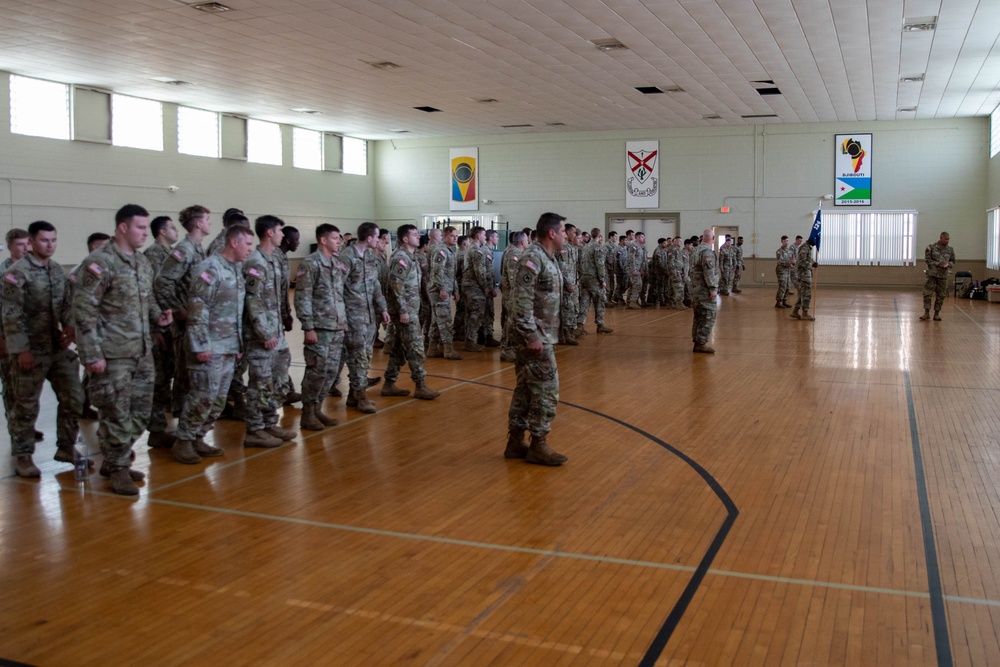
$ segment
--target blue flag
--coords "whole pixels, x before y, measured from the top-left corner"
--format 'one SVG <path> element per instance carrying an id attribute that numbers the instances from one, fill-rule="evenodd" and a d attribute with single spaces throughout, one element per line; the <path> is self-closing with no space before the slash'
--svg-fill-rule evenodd
<path id="1" fill-rule="evenodd" d="M 818 252 L 820 248 L 821 234 L 821 208 L 817 210 L 813 226 L 809 236 L 809 241 L 813 242 Z"/>

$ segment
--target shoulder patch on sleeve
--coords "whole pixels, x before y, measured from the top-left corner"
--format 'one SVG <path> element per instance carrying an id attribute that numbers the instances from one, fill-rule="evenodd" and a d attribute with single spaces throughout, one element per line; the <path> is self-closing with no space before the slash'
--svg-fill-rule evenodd
<path id="1" fill-rule="evenodd" d="M 207 270 L 203 271 L 199 274 L 199 278 L 207 284 L 210 285 L 214 282 L 215 277 Z"/>
<path id="2" fill-rule="evenodd" d="M 443 258 L 444 257 L 446 257 L 447 251 L 446 251 L 442 249 L 438 251 L 438 255 Z"/>
<path id="3" fill-rule="evenodd" d="M 102 267 L 98 264 L 96 262 L 92 262 L 85 268 L 89 271 L 95 275 L 100 276 L 102 275 L 104 271 Z"/>
<path id="4" fill-rule="evenodd" d="M 7 282 L 18 286 L 19 282 L 17 276 L 12 273 L 7 273 L 4 278 Z"/>
<path id="5" fill-rule="evenodd" d="M 171 253 L 172 256 L 179 261 L 183 261 L 184 259 L 184 254 L 178 249 L 174 249 Z"/>
<path id="6" fill-rule="evenodd" d="M 407 262 L 402 258 L 401 257 L 398 261 L 399 264 L 404 268 L 408 266 Z"/>
<path id="7" fill-rule="evenodd" d="M 68 277 L 68 280 L 74 283 L 76 283 L 78 279 L 76 273 L 70 273 Z"/>
<path id="8" fill-rule="evenodd" d="M 296 275 L 299 277 L 305 274 L 306 273 L 306 269 L 304 268 L 299 268 Z"/>
<path id="9" fill-rule="evenodd" d="M 539 267 L 530 260 L 525 260 L 524 265 L 530 269 L 531 270 L 537 272 Z"/>
<path id="10" fill-rule="evenodd" d="M 247 270 L 248 274 L 259 278 L 261 275 L 260 271 L 257 269 L 252 267 Z"/>

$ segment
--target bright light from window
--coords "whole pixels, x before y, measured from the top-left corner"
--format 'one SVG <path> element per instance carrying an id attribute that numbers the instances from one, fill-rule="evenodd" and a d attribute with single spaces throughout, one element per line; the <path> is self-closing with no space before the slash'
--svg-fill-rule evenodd
<path id="1" fill-rule="evenodd" d="M 343 164 L 343 172 L 347 174 L 367 175 L 367 141 L 349 137 L 344 137 L 342 142 Z"/>
<path id="2" fill-rule="evenodd" d="M 910 266 L 915 264 L 915 244 L 917 217 L 916 211 L 889 211 L 855 212 L 824 211 L 822 217 L 822 241 L 819 255 L 821 264 L 834 265 Z"/>
<path id="3" fill-rule="evenodd" d="M 1000 153 L 1000 106 L 998 106 L 992 113 L 990 117 L 990 154 L 991 158 Z"/>
<path id="4" fill-rule="evenodd" d="M 220 157 L 219 130 L 219 115 L 215 112 L 185 107 L 178 107 L 178 151 L 184 154 L 216 158 Z"/>
<path id="5" fill-rule="evenodd" d="M 986 250 L 987 260 L 987 269 L 1000 270 L 1000 210 L 993 208 L 988 213 L 987 238 L 987 246 Z"/>
<path id="6" fill-rule="evenodd" d="M 157 101 L 115 94 L 111 95 L 112 116 L 112 145 L 159 151 L 163 151 L 163 125 L 162 104 Z"/>
<path id="7" fill-rule="evenodd" d="M 68 140 L 70 136 L 69 107 L 69 87 L 64 84 L 10 75 L 11 133 Z"/>
<path id="8" fill-rule="evenodd" d="M 293 127 L 293 166 L 297 168 L 319 170 L 323 169 L 322 133 L 317 131 Z"/>
<path id="9" fill-rule="evenodd" d="M 247 158 L 249 162 L 282 166 L 282 144 L 281 129 L 279 124 L 251 119 L 247 123 Z"/>

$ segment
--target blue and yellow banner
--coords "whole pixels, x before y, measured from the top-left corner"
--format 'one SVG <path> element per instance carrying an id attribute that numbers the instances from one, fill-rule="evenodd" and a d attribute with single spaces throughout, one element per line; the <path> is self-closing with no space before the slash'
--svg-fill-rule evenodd
<path id="1" fill-rule="evenodd" d="M 478 148 L 459 148 L 450 150 L 451 193 L 450 202 L 450 211 L 478 211 L 479 192 L 478 185 Z"/>

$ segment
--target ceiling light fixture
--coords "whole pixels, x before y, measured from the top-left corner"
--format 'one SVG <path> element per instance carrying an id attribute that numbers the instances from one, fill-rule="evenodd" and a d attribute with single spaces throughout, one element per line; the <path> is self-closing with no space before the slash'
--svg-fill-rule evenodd
<path id="1" fill-rule="evenodd" d="M 292 108 L 291 110 L 294 112 L 312 115 L 318 115 L 322 113 L 318 110 L 306 108 Z"/>
<path id="2" fill-rule="evenodd" d="M 904 108 L 899 108 L 898 107 L 897 112 L 902 113 L 912 113 L 916 112 L 917 108 L 915 107 L 906 107 Z"/>
<path id="3" fill-rule="evenodd" d="M 613 38 L 604 39 L 591 40 L 592 44 L 602 51 L 607 52 L 627 51 L 631 49 L 619 41 Z"/>
<path id="4" fill-rule="evenodd" d="M 753 119 L 774 118 L 778 118 L 777 114 L 750 114 L 746 115 L 741 115 L 741 118 L 746 119 Z"/>
<path id="5" fill-rule="evenodd" d="M 218 2 L 209 2 L 203 3 L 188 5 L 197 10 L 208 13 L 223 13 L 231 10 L 231 8 Z"/>
<path id="6" fill-rule="evenodd" d="M 902 30 L 904 32 L 912 32 L 931 31 L 936 29 L 937 16 L 931 16 L 927 17 L 920 17 L 908 19 L 904 19 Z"/>
<path id="7" fill-rule="evenodd" d="M 402 66 L 389 61 L 382 61 L 384 62 L 367 63 L 374 68 L 385 71 L 398 69 Z"/>
<path id="8" fill-rule="evenodd" d="M 563 126 L 567 125 L 563 122 L 547 122 L 546 125 L 552 127 L 557 127 Z"/>
<path id="9" fill-rule="evenodd" d="M 712 120 L 721 119 L 721 116 L 717 115 L 710 115 L 701 117 L 705 120 Z"/>
<path id="10" fill-rule="evenodd" d="M 532 125 L 528 124 L 513 124 L 511 125 L 502 125 L 501 127 L 506 129 L 517 128 L 521 128 L 532 127 Z"/>
<path id="11" fill-rule="evenodd" d="M 487 104 L 496 103 L 498 102 L 498 100 L 494 98 L 484 98 L 482 99 L 475 99 L 475 102 L 483 104 Z"/>
<path id="12" fill-rule="evenodd" d="M 898 80 L 902 83 L 923 82 L 925 74 L 919 74 L 921 75 L 903 77 Z"/>

